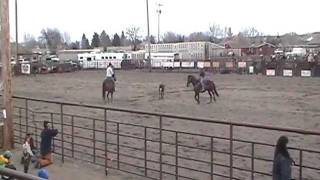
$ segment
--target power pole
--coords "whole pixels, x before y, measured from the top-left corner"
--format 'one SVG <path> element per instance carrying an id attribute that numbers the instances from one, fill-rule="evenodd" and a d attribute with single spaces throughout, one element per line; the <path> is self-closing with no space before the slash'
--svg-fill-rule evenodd
<path id="1" fill-rule="evenodd" d="M 16 64 L 18 68 L 19 66 L 19 57 L 18 50 L 19 50 L 18 43 L 19 45 L 18 38 L 18 4 L 17 0 L 15 0 L 15 22 L 16 30 L 15 28 L 16 32 Z"/>
<path id="2" fill-rule="evenodd" d="M 13 125 L 12 112 L 12 99 L 11 78 L 12 74 L 11 73 L 11 57 L 10 36 L 9 13 L 9 0 L 1 0 L 1 50 L 2 70 L 2 74 L 3 78 L 4 86 L 3 102 L 5 106 L 4 116 L 3 141 L 3 148 L 8 149 L 13 149 L 14 147 Z"/>
<path id="3" fill-rule="evenodd" d="M 146 0 L 147 17 L 147 31 L 148 47 L 148 59 L 149 67 L 149 71 L 150 73 L 152 69 L 151 60 L 151 54 L 150 50 L 151 51 L 150 39 L 150 35 L 149 20 L 149 9 L 148 0 Z"/>
<path id="4" fill-rule="evenodd" d="M 158 8 L 157 10 L 158 16 L 158 44 L 160 41 L 160 16 L 162 12 L 161 7 L 162 5 L 163 7 L 163 5 L 159 3 L 157 4 Z"/>

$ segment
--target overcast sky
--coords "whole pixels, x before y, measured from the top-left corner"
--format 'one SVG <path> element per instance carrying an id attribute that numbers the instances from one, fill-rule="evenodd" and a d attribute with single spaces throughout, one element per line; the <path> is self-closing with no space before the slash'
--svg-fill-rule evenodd
<path id="1" fill-rule="evenodd" d="M 157 21 L 156 4 L 159 2 L 163 4 L 161 18 L 161 33 L 169 31 L 187 35 L 192 32 L 199 31 L 208 31 L 210 24 L 215 23 L 224 26 L 231 26 L 234 33 L 246 27 L 254 27 L 266 34 L 273 34 L 290 32 L 305 33 L 309 32 L 320 31 L 319 14 L 320 0 L 149 0 L 150 16 L 150 30 L 152 35 L 157 35 Z M 108 34 L 119 33 L 132 25 L 141 27 L 142 30 L 141 35 L 146 35 L 147 30 L 146 19 L 146 0 L 18 0 L 19 34 L 21 42 L 25 33 L 29 33 L 38 36 L 41 30 L 48 27 L 53 28 L 57 28 L 63 32 L 68 32 L 71 36 L 71 40 L 80 40 L 83 32 L 91 39 L 93 32 L 100 32 L 105 29 Z M 14 0 L 10 0 L 10 18 L 12 37 L 15 37 L 14 14 Z"/>

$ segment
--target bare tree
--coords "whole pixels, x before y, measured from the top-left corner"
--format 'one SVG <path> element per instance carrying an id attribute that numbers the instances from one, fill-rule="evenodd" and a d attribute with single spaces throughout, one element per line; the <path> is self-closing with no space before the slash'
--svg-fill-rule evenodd
<path id="1" fill-rule="evenodd" d="M 33 35 L 28 34 L 24 34 L 24 44 L 23 42 L 24 47 L 29 48 L 27 49 L 32 49 L 34 48 L 39 44 Z"/>
<path id="2" fill-rule="evenodd" d="M 262 36 L 263 34 L 263 33 L 258 31 L 257 29 L 253 27 L 248 27 L 250 28 L 245 28 L 241 33 L 243 36 L 248 37 L 253 37 Z"/>
<path id="3" fill-rule="evenodd" d="M 188 38 L 188 40 L 192 42 L 197 41 L 210 41 L 211 39 L 209 34 L 208 33 L 200 32 L 193 32 L 195 33 L 191 33 Z"/>
<path id="4" fill-rule="evenodd" d="M 135 26 L 131 26 L 133 27 L 127 28 L 126 32 L 126 36 L 127 35 L 130 42 L 133 46 L 133 51 L 136 51 L 137 49 L 138 44 L 142 41 L 140 41 L 141 36 L 139 35 L 140 31 L 140 28 Z"/>
<path id="5" fill-rule="evenodd" d="M 59 30 L 55 28 L 51 29 L 52 28 L 48 28 L 45 30 L 44 28 L 41 32 L 41 36 L 39 38 L 40 41 L 44 43 L 49 50 L 53 53 L 56 53 L 57 50 L 63 48 L 64 44 L 64 40 L 62 35 Z"/>
<path id="6" fill-rule="evenodd" d="M 210 25 L 209 29 L 210 33 L 210 36 L 213 38 L 224 38 L 224 32 L 222 28 L 221 29 L 220 25 L 213 23 L 214 24 Z"/>
<path id="7" fill-rule="evenodd" d="M 166 32 L 163 37 L 163 39 L 162 37 L 164 43 L 174 43 L 179 42 L 179 35 L 178 35 L 173 32 Z"/>

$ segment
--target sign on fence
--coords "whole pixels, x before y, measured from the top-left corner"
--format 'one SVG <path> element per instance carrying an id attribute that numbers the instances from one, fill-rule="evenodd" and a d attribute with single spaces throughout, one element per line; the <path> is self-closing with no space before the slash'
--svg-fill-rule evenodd
<path id="1" fill-rule="evenodd" d="M 254 74 L 254 66 L 249 66 L 249 74 Z"/>
<path id="2" fill-rule="evenodd" d="M 275 69 L 267 69 L 266 71 L 266 75 L 269 76 L 275 76 Z"/>
<path id="3" fill-rule="evenodd" d="M 226 67 L 229 68 L 233 68 L 233 62 L 226 62 Z"/>
<path id="4" fill-rule="evenodd" d="M 204 62 L 204 67 L 208 68 L 211 67 L 211 63 L 209 62 Z"/>
<path id="5" fill-rule="evenodd" d="M 301 70 L 301 76 L 304 77 L 311 77 L 311 70 Z"/>
<path id="6" fill-rule="evenodd" d="M 290 69 L 284 69 L 283 72 L 283 76 L 290 77 L 294 76 L 293 75 L 293 71 Z"/>
<path id="7" fill-rule="evenodd" d="M 201 61 L 197 62 L 197 67 L 200 68 L 204 68 L 204 62 L 199 62 Z"/>
<path id="8" fill-rule="evenodd" d="M 246 62 L 238 62 L 238 67 L 241 68 L 246 68 Z"/>
<path id="9" fill-rule="evenodd" d="M 219 68 L 219 62 L 212 62 L 212 67 L 217 68 Z"/>
<path id="10" fill-rule="evenodd" d="M 30 64 L 21 64 L 21 73 L 24 74 L 30 74 L 31 73 L 31 69 Z"/>

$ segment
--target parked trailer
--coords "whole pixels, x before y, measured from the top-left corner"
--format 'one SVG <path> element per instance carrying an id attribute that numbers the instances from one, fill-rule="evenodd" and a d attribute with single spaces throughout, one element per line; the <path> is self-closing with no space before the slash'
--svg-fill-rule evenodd
<path id="1" fill-rule="evenodd" d="M 121 69 L 121 62 L 124 60 L 131 60 L 131 54 L 129 53 L 85 53 L 81 54 L 78 54 L 78 59 L 83 69 L 106 69 L 110 62 L 116 69 Z"/>

